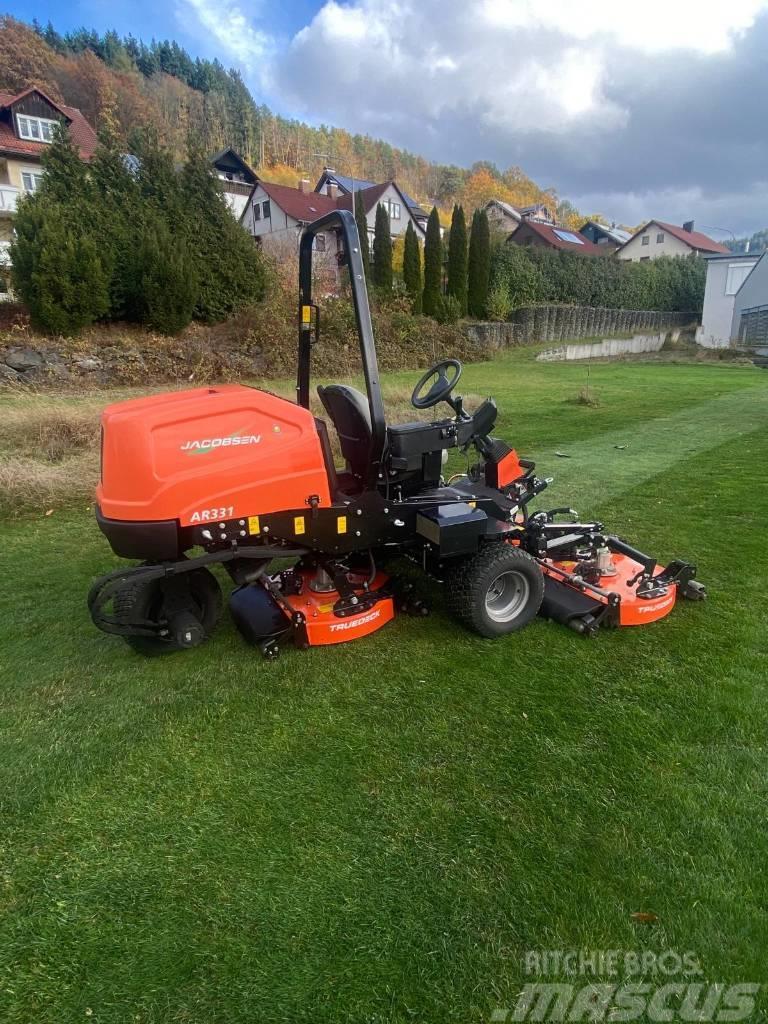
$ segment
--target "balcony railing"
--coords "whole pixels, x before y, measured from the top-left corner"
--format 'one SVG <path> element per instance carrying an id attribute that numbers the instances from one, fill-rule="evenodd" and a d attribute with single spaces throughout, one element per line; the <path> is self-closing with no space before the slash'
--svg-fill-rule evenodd
<path id="1" fill-rule="evenodd" d="M 0 215 L 7 214 L 11 214 L 16 212 L 18 198 L 20 191 L 17 187 L 2 184 L 0 187 Z"/>

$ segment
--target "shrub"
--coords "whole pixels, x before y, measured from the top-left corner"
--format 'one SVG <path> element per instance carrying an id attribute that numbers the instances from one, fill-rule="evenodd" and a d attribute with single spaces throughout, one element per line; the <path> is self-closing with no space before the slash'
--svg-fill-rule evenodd
<path id="1" fill-rule="evenodd" d="M 440 324 L 455 324 L 462 316 L 462 310 L 458 299 L 453 295 L 446 295 L 441 297 L 437 312 L 435 317 Z"/>
<path id="2" fill-rule="evenodd" d="M 489 293 L 486 306 L 486 314 L 489 319 L 493 321 L 506 321 L 509 317 L 512 310 L 512 305 L 507 290 L 502 286 L 498 285 Z"/>
<path id="3" fill-rule="evenodd" d="M 16 225 L 17 237 L 11 248 L 14 287 L 29 309 L 33 323 L 47 332 L 66 335 L 74 333 L 103 316 L 109 308 L 108 277 L 100 259 L 93 239 L 68 224 L 57 207 L 51 204 L 41 209 L 34 208 L 30 202 L 24 202 L 17 216 Z"/>
<path id="4" fill-rule="evenodd" d="M 587 257 L 567 252 L 554 252 L 540 248 L 519 246 L 511 242 L 501 246 L 494 256 L 492 276 L 493 287 L 505 289 L 512 309 L 541 302 L 615 308 L 697 312 L 702 307 L 706 270 L 705 261 L 693 256 L 667 257 L 641 262 L 630 262 L 607 256 Z"/>
<path id="5" fill-rule="evenodd" d="M 159 217 L 151 218 L 145 227 L 138 250 L 138 265 L 141 269 L 139 299 L 139 306 L 142 322 L 163 334 L 176 334 L 191 321 L 199 291 L 196 271 L 187 253 L 176 244 L 167 226 Z"/>

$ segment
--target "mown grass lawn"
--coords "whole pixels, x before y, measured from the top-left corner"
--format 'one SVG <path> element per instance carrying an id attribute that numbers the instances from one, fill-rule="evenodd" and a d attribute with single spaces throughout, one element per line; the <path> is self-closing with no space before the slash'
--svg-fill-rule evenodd
<path id="1" fill-rule="evenodd" d="M 481 1021 L 513 1003 L 524 979 L 522 956 L 530 949 L 691 950 L 710 981 L 765 981 L 768 943 L 767 706 L 768 375 L 742 367 L 627 363 L 593 365 L 590 382 L 601 402 L 595 409 L 572 402 L 586 378 L 583 365 L 536 365 L 526 353 L 466 368 L 462 388 L 498 398 L 501 432 L 556 479 L 542 505 L 572 504 L 662 558 L 691 557 L 711 592 L 707 605 L 683 604 L 672 617 L 640 631 L 605 632 L 591 643 L 540 619 L 521 635 L 493 643 L 461 631 L 443 614 L 438 596 L 429 620 L 400 619 L 366 641 L 303 653 L 290 650 L 270 665 L 242 643 L 228 619 L 206 648 L 149 662 L 92 628 L 83 601 L 90 580 L 115 562 L 84 505 L 9 521 L 0 533 L 2 643 L 0 647 L 0 1020 L 9 1024 L 283 1022 Z M 414 382 L 417 372 L 391 376 L 393 386 Z"/>

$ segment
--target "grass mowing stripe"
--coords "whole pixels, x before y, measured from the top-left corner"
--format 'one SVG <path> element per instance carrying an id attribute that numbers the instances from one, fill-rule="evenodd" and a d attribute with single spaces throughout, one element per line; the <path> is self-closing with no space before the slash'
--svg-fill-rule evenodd
<path id="1" fill-rule="evenodd" d="M 682 461 L 710 450 L 730 440 L 768 426 L 768 390 L 764 387 L 755 387 L 720 396 L 698 404 L 687 406 L 669 414 L 633 424 L 630 430 L 615 429 L 565 446 L 572 461 L 558 460 L 548 453 L 533 451 L 529 454 L 537 461 L 537 469 L 543 476 L 553 470 L 554 480 L 540 501 L 548 501 L 552 498 L 571 501 L 574 494 L 580 498 L 597 497 L 601 502 L 621 494 Z M 627 444 L 626 450 L 616 451 L 615 444 Z"/>

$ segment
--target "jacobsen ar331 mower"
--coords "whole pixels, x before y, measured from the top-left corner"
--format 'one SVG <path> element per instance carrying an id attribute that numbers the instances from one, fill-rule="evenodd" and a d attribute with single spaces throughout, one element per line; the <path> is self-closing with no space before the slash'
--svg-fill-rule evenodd
<path id="1" fill-rule="evenodd" d="M 102 471 L 97 493 L 97 522 L 117 555 L 144 563 L 103 576 L 93 584 L 88 603 L 95 625 L 148 655 L 196 646 L 211 633 L 221 610 L 221 591 L 208 566 L 222 563 L 235 584 L 229 608 L 241 633 L 271 657 L 285 638 L 305 647 L 362 638 L 392 620 L 397 607 L 409 604 L 382 569 L 389 554 L 407 554 L 432 578 L 443 582 L 449 609 L 464 625 L 486 637 L 500 636 L 522 628 L 538 613 L 589 636 L 602 625 L 639 625 L 668 615 L 679 595 L 697 600 L 705 595 L 692 565 L 677 560 L 664 568 L 594 522 L 582 524 L 570 508 L 530 514 L 527 504 L 547 486 L 507 443 L 492 436 L 498 408 L 489 398 L 470 414 L 454 390 L 463 369 L 457 359 L 446 359 L 425 372 L 414 389 L 411 402 L 420 411 L 447 402 L 452 415 L 429 422 L 386 424 L 357 229 L 350 212 L 331 212 L 308 227 L 301 238 L 297 403 L 240 384 L 206 387 L 128 401 L 108 407 L 102 417 Z M 312 247 L 318 231 L 340 228 L 350 275 L 367 395 L 341 383 L 317 388 L 329 422 L 315 418 L 309 409 L 311 349 L 319 331 L 319 311 L 312 301 Z M 451 448 L 478 454 L 468 473 L 443 481 L 443 457 Z M 346 466 L 335 468 L 327 427 L 335 429 Z M 411 610 L 422 612 L 424 606 L 411 600 Z M 197 547 L 203 554 L 184 556 Z"/>

